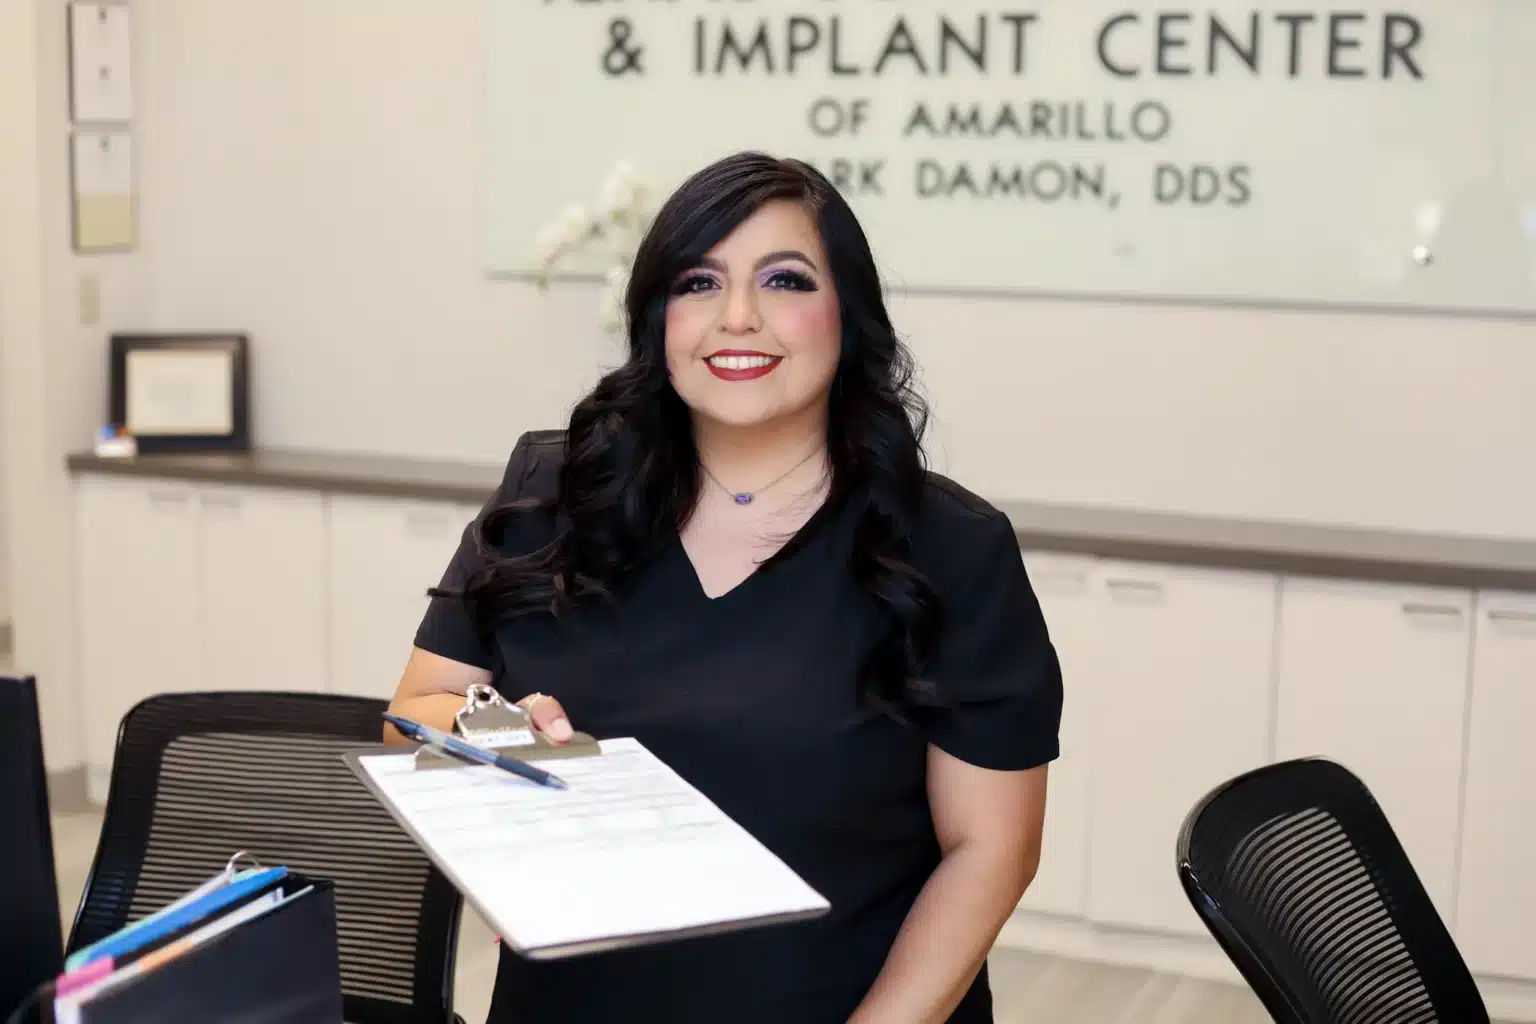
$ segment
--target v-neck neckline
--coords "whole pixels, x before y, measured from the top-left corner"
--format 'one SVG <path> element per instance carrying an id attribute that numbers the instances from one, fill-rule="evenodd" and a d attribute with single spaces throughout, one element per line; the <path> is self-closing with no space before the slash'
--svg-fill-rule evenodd
<path id="1" fill-rule="evenodd" d="M 718 604 L 733 597 L 751 584 L 769 565 L 772 558 L 759 563 L 739 581 L 729 588 L 718 594 L 712 595 L 706 590 L 698 568 L 679 533 L 675 539 L 675 546 L 683 566 L 683 570 L 691 581 L 693 593 L 710 605 Z"/>
<path id="2" fill-rule="evenodd" d="M 681 563 L 681 569 L 689 579 L 693 593 L 709 605 L 718 605 L 733 598 L 750 589 L 758 579 L 793 559 L 812 542 L 828 521 L 835 518 L 846 503 L 846 496 L 834 493 L 830 494 L 810 517 L 791 536 L 778 550 L 758 564 L 744 577 L 729 589 L 712 596 L 707 592 L 698 568 L 683 541 L 680 531 L 673 531 L 672 546 Z"/>

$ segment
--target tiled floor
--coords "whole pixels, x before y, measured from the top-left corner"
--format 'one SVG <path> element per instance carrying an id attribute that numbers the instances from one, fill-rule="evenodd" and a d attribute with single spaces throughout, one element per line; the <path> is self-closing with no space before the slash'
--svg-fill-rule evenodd
<path id="1" fill-rule="evenodd" d="M 1268 1019 L 1252 996 L 1236 987 L 1188 980 L 1141 970 L 1104 966 L 1010 950 L 995 952 L 991 960 L 997 1024 L 1264 1024 Z M 484 1022 L 496 966 L 496 952 L 491 933 L 478 919 L 468 914 L 462 930 L 457 987 L 459 1013 L 471 1024 Z M 95 848 L 99 816 L 88 813 L 55 815 L 55 843 L 61 902 L 66 928 L 79 899 Z"/>

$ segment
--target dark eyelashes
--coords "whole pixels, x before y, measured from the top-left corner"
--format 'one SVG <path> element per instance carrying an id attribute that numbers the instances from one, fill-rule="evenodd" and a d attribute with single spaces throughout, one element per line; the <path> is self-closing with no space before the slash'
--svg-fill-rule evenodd
<path id="1" fill-rule="evenodd" d="M 794 291 L 812 292 L 817 290 L 816 284 L 809 276 L 793 270 L 781 269 L 770 274 L 766 282 L 769 287 Z M 708 275 L 702 273 L 686 275 L 674 285 L 671 294 L 677 296 L 694 293 L 715 285 L 715 280 Z"/>
<path id="2" fill-rule="evenodd" d="M 789 288 L 789 290 L 804 291 L 816 291 L 815 282 L 805 274 L 790 270 L 779 270 L 772 273 L 768 279 L 768 283 L 772 286 Z"/>
<path id="3" fill-rule="evenodd" d="M 702 274 L 686 275 L 674 285 L 672 291 L 672 295 L 683 295 L 698 291 L 699 287 L 713 284 L 712 278 Z"/>

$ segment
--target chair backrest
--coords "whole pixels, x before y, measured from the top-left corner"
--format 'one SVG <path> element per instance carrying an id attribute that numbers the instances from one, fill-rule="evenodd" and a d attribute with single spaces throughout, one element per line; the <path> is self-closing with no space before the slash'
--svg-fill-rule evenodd
<path id="1" fill-rule="evenodd" d="M 1302 759 L 1267 766 L 1229 781 L 1203 798 L 1185 819 L 1177 845 L 1177 868 L 1183 887 L 1198 914 L 1275 1019 L 1283 1024 L 1475 1024 L 1490 1019 L 1472 977 L 1387 819 L 1363 782 L 1342 766 L 1324 759 Z"/>
<path id="2" fill-rule="evenodd" d="M 5 838 L 0 843 L 0 1015 L 10 1014 L 41 983 L 57 976 L 62 967 L 62 943 L 51 825 L 35 679 L 0 677 L 0 832 Z"/>
<path id="3" fill-rule="evenodd" d="M 347 696 L 286 693 L 223 692 L 160 694 L 133 706 L 121 722 L 100 842 L 67 948 L 76 950 L 155 910 L 217 872 L 236 851 L 334 881 L 346 1019 L 353 1024 L 438 1024 L 451 1020 L 453 976 L 461 900 L 456 891 L 342 762 L 343 751 L 380 742 L 383 701 Z"/>

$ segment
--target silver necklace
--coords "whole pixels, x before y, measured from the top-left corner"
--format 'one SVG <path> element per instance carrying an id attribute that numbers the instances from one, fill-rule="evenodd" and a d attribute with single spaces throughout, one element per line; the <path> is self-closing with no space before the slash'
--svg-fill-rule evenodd
<path id="1" fill-rule="evenodd" d="M 725 486 L 709 469 L 700 459 L 700 466 L 712 482 L 732 498 L 736 504 L 744 506 L 752 503 L 756 496 L 766 491 L 784 479 L 822 450 L 819 446 L 810 452 L 795 464 L 777 477 L 753 491 L 735 492 Z"/>

